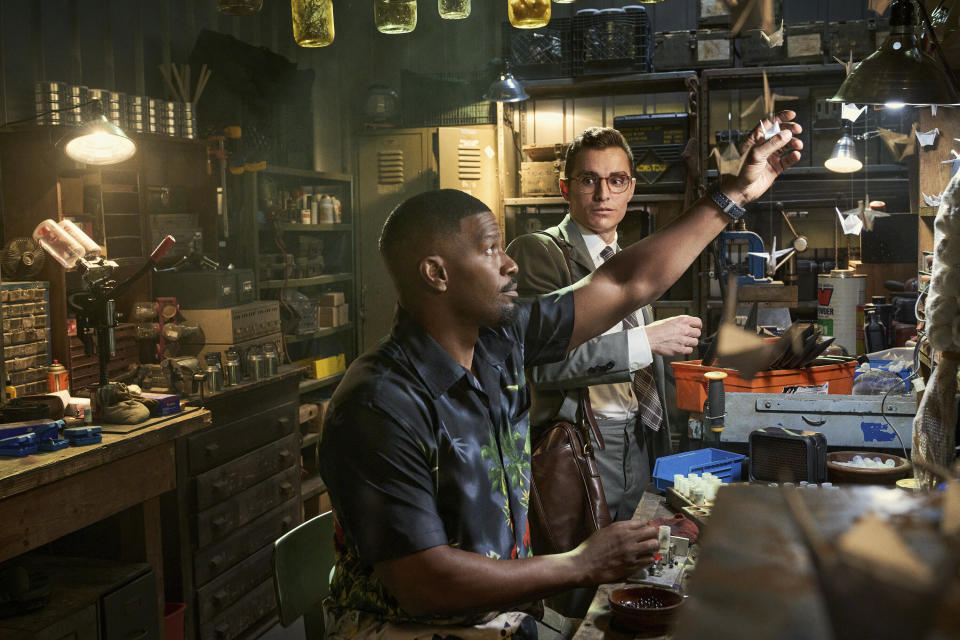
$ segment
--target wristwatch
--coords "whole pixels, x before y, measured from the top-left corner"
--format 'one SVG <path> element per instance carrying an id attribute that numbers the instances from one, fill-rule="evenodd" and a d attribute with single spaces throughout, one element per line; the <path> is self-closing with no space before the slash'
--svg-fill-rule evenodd
<path id="1" fill-rule="evenodd" d="M 745 209 L 741 207 L 731 200 L 718 186 L 714 186 L 708 191 L 708 195 L 717 206 L 733 220 L 740 220 L 745 213 Z"/>

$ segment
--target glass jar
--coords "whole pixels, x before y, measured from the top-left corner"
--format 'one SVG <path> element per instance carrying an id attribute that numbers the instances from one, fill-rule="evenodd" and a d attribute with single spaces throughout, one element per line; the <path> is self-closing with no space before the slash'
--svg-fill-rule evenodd
<path id="1" fill-rule="evenodd" d="M 507 0 L 508 4 L 508 16 L 511 23 L 514 27 L 521 28 L 537 28 L 545 26 L 549 23 L 551 15 L 551 5 L 550 0 Z"/>
<path id="2" fill-rule="evenodd" d="M 417 24 L 417 0 L 374 0 L 374 7 L 375 23 L 378 30 L 383 33 L 390 34 L 408 33 L 413 31 Z"/>
<path id="3" fill-rule="evenodd" d="M 241 16 L 252 15 L 260 12 L 262 8 L 262 4 L 263 0 L 217 0 L 217 7 L 220 12 L 228 15 Z"/>
<path id="4" fill-rule="evenodd" d="M 329 46 L 334 40 L 335 35 L 333 7 L 332 0 L 291 0 L 292 23 L 294 40 L 300 46 L 310 48 Z"/>
<path id="5" fill-rule="evenodd" d="M 444 19 L 464 19 L 470 16 L 471 10 L 471 0 L 438 0 L 438 8 L 440 17 Z"/>

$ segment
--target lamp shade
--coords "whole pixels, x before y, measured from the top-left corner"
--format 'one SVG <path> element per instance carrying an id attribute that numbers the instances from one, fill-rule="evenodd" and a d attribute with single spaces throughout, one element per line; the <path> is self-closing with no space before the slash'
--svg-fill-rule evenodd
<path id="1" fill-rule="evenodd" d="M 517 102 L 529 99 L 529 96 L 520 82 L 508 71 L 500 72 L 499 77 L 489 87 L 482 99 L 495 102 Z"/>
<path id="2" fill-rule="evenodd" d="M 857 157 L 854 139 L 849 135 L 843 135 L 836 143 L 830 157 L 824 162 L 824 166 L 830 171 L 838 173 L 850 173 L 858 171 L 862 168 L 863 164 Z"/>
<path id="3" fill-rule="evenodd" d="M 108 121 L 104 115 L 100 114 L 91 121 L 83 125 L 81 132 L 67 143 L 64 150 L 67 156 L 78 162 L 94 165 L 109 165 L 122 162 L 133 156 L 136 151 L 136 145 L 121 129 Z"/>
<path id="4" fill-rule="evenodd" d="M 891 10 L 891 33 L 880 47 L 851 71 L 831 101 L 860 104 L 899 106 L 951 105 L 960 103 L 960 95 L 952 83 L 948 72 L 935 58 L 920 50 L 913 23 L 914 10 L 911 0 L 896 0 Z"/>

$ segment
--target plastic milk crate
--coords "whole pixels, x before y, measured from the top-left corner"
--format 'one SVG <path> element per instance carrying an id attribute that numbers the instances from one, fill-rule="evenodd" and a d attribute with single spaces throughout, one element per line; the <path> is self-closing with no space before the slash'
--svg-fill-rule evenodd
<path id="1" fill-rule="evenodd" d="M 746 456 L 712 448 L 705 448 L 698 450 L 661 457 L 656 460 L 653 474 L 655 487 L 663 492 L 674 485 L 674 475 L 681 474 L 685 476 L 690 473 L 702 474 L 706 471 L 720 478 L 725 483 L 741 480 L 741 465 Z"/>

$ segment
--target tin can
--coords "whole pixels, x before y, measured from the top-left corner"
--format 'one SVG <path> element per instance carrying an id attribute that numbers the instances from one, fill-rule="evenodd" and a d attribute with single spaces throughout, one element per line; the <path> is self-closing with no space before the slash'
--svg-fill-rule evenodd
<path id="1" fill-rule="evenodd" d="M 55 359 L 52 365 L 48 366 L 47 377 L 48 391 L 55 392 L 69 389 L 69 377 L 66 368 Z"/>

